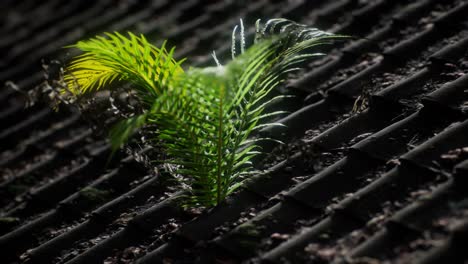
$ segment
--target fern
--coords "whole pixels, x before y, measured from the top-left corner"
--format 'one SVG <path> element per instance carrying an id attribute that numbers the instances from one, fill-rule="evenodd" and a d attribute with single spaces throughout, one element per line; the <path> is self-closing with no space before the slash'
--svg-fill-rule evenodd
<path id="1" fill-rule="evenodd" d="M 185 206 L 216 206 L 239 187 L 254 171 L 251 161 L 253 157 L 259 154 L 258 141 L 271 139 L 259 138 L 251 139 L 251 135 L 261 127 L 281 124 L 263 124 L 264 118 L 284 113 L 280 111 L 265 114 L 264 109 L 271 103 L 281 97 L 268 98 L 269 93 L 284 81 L 287 73 L 296 70 L 301 63 L 321 54 L 306 52 L 317 46 L 332 43 L 330 41 L 346 37 L 328 33 L 283 19 L 271 19 L 263 27 L 257 20 L 256 27 L 255 43 L 247 49 L 243 23 L 241 19 L 239 39 L 241 48 L 238 57 L 236 49 L 237 26 L 233 29 L 232 61 L 223 66 L 212 53 L 217 66 L 203 69 L 195 67 L 183 72 L 181 62 L 173 59 L 174 48 L 168 51 L 164 45 L 159 49 L 149 44 L 143 36 L 137 37 L 130 33 L 128 38 L 116 33 L 81 42 L 73 46 L 86 52 L 74 60 L 67 69 L 70 74 L 65 77 L 71 91 L 79 95 L 99 90 L 115 80 L 124 80 L 133 83 L 143 106 L 144 111 L 120 122 L 110 131 L 111 142 L 114 150 L 126 142 L 133 133 L 149 124 L 157 129 L 151 139 L 162 144 L 167 153 L 167 159 L 158 161 L 176 165 L 175 173 L 181 175 L 184 182 L 188 183 L 190 189 L 184 200 Z"/>

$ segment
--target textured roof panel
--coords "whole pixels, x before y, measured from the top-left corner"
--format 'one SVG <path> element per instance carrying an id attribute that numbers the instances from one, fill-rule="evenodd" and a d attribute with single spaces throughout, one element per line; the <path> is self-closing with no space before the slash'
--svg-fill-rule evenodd
<path id="1" fill-rule="evenodd" d="M 6 1 L 1 1 L 0 82 L 10 82 L 0 90 L 0 198 L 0 255 L 6 263 L 239 263 L 345 263 L 355 261 L 393 263 L 431 263 L 467 261 L 466 244 L 468 240 L 468 195 L 466 191 L 468 160 L 468 126 L 466 106 L 468 99 L 468 2 L 464 0 L 420 0 L 410 2 L 398 0 L 285 1 L 267 0 L 249 2 L 228 0 L 220 1 L 96 1 L 92 4 L 77 0 L 64 4 L 60 1 Z M 212 65 L 211 51 L 215 49 L 221 62 L 229 59 L 231 27 L 242 17 L 249 25 L 259 18 L 285 17 L 334 32 L 353 35 L 356 39 L 326 50 L 330 55 L 312 62 L 283 88 L 297 97 L 284 105 L 292 112 L 280 120 L 288 129 L 263 129 L 263 135 L 279 137 L 288 144 L 284 146 L 265 145 L 264 149 L 272 153 L 258 164 L 268 171 L 254 176 L 247 184 L 220 206 L 202 212 L 183 210 L 173 200 L 178 191 L 167 188 L 167 178 L 162 175 L 151 176 L 134 155 L 120 153 L 108 164 L 110 149 L 103 136 L 94 132 L 81 114 L 71 109 L 54 110 L 39 102 L 25 110 L 25 92 L 31 90 L 44 79 L 40 61 L 65 60 L 76 54 L 61 47 L 105 31 L 129 31 L 146 34 L 156 45 L 168 37 L 170 45 L 177 45 L 177 57 L 188 57 L 190 65 Z M 141 155 L 155 150 L 143 149 Z"/>

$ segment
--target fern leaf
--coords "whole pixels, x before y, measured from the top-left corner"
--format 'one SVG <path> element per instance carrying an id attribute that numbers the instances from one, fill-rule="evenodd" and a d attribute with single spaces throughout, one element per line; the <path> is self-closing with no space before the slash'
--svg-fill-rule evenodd
<path id="1" fill-rule="evenodd" d="M 112 127 L 109 133 L 109 137 L 111 145 L 111 148 L 113 153 L 119 149 L 121 145 L 128 141 L 129 138 L 139 129 L 146 123 L 146 118 L 147 118 L 146 114 L 140 114 L 142 115 L 137 115 L 120 121 Z"/>
<path id="2" fill-rule="evenodd" d="M 106 38 L 98 36 L 86 41 L 81 41 L 71 47 L 75 47 L 85 52 L 73 60 L 66 69 L 67 74 L 65 78 L 70 90 L 78 95 L 98 90 L 103 88 L 108 84 L 116 80 L 123 80 L 131 82 L 135 84 L 137 88 L 141 89 L 144 101 L 153 101 L 147 97 L 152 98 L 163 92 L 161 91 L 170 87 L 169 82 L 183 71 L 180 65 L 184 60 L 176 61 L 173 57 L 174 49 L 166 50 L 164 43 L 161 48 L 157 48 L 151 44 L 142 36 L 138 37 L 131 33 L 128 33 L 128 38 L 116 32 L 106 34 Z"/>

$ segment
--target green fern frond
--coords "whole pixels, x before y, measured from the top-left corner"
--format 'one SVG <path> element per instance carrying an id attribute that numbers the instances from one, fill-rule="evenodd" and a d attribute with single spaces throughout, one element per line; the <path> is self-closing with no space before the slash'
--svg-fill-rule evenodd
<path id="1" fill-rule="evenodd" d="M 112 153 L 115 153 L 123 144 L 127 142 L 130 137 L 138 130 L 143 127 L 146 123 L 147 118 L 147 114 L 142 114 L 136 115 L 120 121 L 112 127 L 109 133 L 109 138 L 110 140 Z"/>
<path id="2" fill-rule="evenodd" d="M 65 70 L 70 73 L 65 76 L 65 80 L 68 85 L 69 90 L 78 95 L 96 91 L 103 88 L 108 84 L 117 80 L 124 80 L 133 83 L 140 91 L 145 101 L 153 101 L 147 97 L 153 98 L 162 93 L 162 90 L 171 87 L 170 83 L 174 77 L 184 72 L 180 66 L 183 60 L 177 61 L 173 58 L 174 48 L 167 50 L 164 42 L 161 48 L 157 48 L 148 42 L 143 35 L 139 37 L 131 33 L 126 37 L 117 32 L 113 33 L 106 33 L 106 37 L 99 36 L 85 41 L 81 41 L 71 47 L 75 47 L 85 52 L 81 55 L 77 56 L 68 66 Z"/>

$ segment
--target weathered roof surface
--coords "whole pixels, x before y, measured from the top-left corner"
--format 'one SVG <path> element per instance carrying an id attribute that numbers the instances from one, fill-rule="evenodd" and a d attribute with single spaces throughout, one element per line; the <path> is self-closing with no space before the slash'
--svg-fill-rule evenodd
<path id="1" fill-rule="evenodd" d="M 109 147 L 102 136 L 95 135 L 77 112 L 64 110 L 56 112 L 40 102 L 25 110 L 23 94 L 8 86 L 0 89 L 0 167 L 1 171 L 0 188 L 0 255 L 3 263 L 130 263 L 211 263 L 263 262 L 268 263 L 321 263 L 361 261 L 367 263 L 455 263 L 468 261 L 468 179 L 468 15 L 468 2 L 463 0 L 429 0 L 407 1 L 376 0 L 210 1 L 197 0 L 181 1 L 97 1 L 91 5 L 86 1 L 21 1 L 5 0 L 0 2 L 0 51 L 0 81 L 12 81 L 23 91 L 30 90 L 43 79 L 41 60 L 63 59 L 69 56 L 61 47 L 105 31 L 129 31 L 145 33 L 155 44 L 166 38 L 178 48 L 178 57 L 189 57 L 192 65 L 212 65 L 210 52 L 216 49 L 221 61 L 229 57 L 231 28 L 242 18 L 250 25 L 257 18 L 285 17 L 331 31 L 361 37 L 329 51 L 329 56 L 312 63 L 288 84 L 289 91 L 299 96 L 287 107 L 293 112 L 281 120 L 289 126 L 287 130 L 264 130 L 265 134 L 282 138 L 288 144 L 281 148 L 264 147 L 273 154 L 262 164 L 271 171 L 257 176 L 223 205 L 202 213 L 183 211 L 175 204 L 162 176 L 150 177 L 144 168 L 130 156 L 104 167 L 109 155 Z"/>

